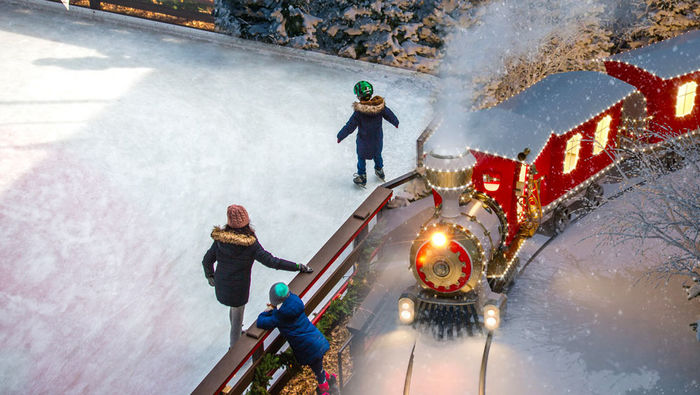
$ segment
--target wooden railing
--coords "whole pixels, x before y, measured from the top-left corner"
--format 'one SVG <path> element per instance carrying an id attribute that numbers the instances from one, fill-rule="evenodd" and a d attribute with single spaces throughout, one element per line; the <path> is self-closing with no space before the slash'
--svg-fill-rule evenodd
<path id="1" fill-rule="evenodd" d="M 202 22 L 211 26 L 195 26 L 209 30 L 213 30 L 213 26 L 215 19 L 213 15 L 214 4 L 213 0 L 101 0 L 70 0 L 70 6 L 88 7 L 93 9 L 126 14 L 149 19 L 154 19 L 166 22 L 184 25 L 188 25 L 192 22 Z"/>
<path id="2" fill-rule="evenodd" d="M 415 170 L 387 182 L 376 188 L 312 258 L 308 264 L 314 271 L 314 275 L 299 274 L 289 284 L 290 291 L 299 295 L 305 303 L 305 313 L 311 316 L 316 309 L 321 310 L 314 319 L 314 323 L 322 316 L 331 299 L 338 296 L 338 291 L 333 291 L 346 285 L 340 283 L 358 260 L 362 248 L 354 248 L 339 265 L 334 265 L 335 261 L 353 241 L 358 242 L 367 235 L 372 220 L 385 206 L 393 194 L 391 190 L 420 176 Z M 196 395 L 217 395 L 222 393 L 225 387 L 227 394 L 241 394 L 251 383 L 255 369 L 265 353 L 277 353 L 286 342 L 278 332 L 270 339 L 272 332 L 260 329 L 253 323 L 238 341 L 220 360 L 191 394 Z M 417 140 L 417 164 L 422 165 L 423 144 L 437 128 L 439 121 L 434 119 Z M 289 378 L 287 370 L 275 380 L 270 389 L 272 393 L 277 393 Z M 313 288 L 311 294 L 307 299 L 307 294 Z"/>
<path id="3" fill-rule="evenodd" d="M 310 315 L 326 301 L 331 298 L 333 289 L 338 286 L 357 260 L 360 250 L 356 248 L 338 265 L 334 265 L 335 261 L 370 223 L 370 222 L 386 204 L 392 196 L 392 190 L 380 185 L 370 195 L 332 236 L 307 264 L 314 269 L 314 275 L 299 274 L 289 284 L 290 291 L 299 295 L 305 302 L 306 314 Z M 238 394 L 243 392 L 251 382 L 256 367 L 265 353 L 276 353 L 284 345 L 284 337 L 277 335 L 270 339 L 271 331 L 262 330 L 253 324 L 246 330 L 246 334 L 219 361 L 192 393 L 198 395 L 220 394 L 228 383 L 231 387 L 229 393 Z M 314 288 L 310 296 L 306 295 Z M 236 376 L 234 382 L 229 383 Z"/>
<path id="4" fill-rule="evenodd" d="M 432 135 L 437 129 L 442 121 L 440 117 L 435 117 L 430 123 L 424 130 L 418 138 L 416 144 L 416 164 L 419 169 L 423 166 L 424 148 L 425 143 Z"/>

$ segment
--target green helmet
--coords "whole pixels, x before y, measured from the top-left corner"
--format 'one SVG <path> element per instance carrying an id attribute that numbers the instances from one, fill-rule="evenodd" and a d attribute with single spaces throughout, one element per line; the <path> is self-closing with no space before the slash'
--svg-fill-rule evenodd
<path id="1" fill-rule="evenodd" d="M 373 87 L 369 82 L 365 81 L 360 81 L 355 84 L 353 92 L 361 100 L 368 99 L 372 96 L 373 92 Z"/>
<path id="2" fill-rule="evenodd" d="M 281 282 L 276 282 L 271 288 L 269 292 L 269 296 L 271 304 L 275 305 L 279 305 L 283 303 L 289 295 L 290 292 L 288 287 L 285 283 Z"/>

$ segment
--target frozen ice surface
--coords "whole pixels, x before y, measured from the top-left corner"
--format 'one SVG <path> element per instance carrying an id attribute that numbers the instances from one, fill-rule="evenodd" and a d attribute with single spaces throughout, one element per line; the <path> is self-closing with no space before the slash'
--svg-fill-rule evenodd
<path id="1" fill-rule="evenodd" d="M 200 259 L 211 243 L 211 226 L 224 223 L 226 206 L 235 203 L 246 205 L 263 246 L 277 256 L 305 263 L 379 182 L 371 177 L 368 190 L 357 190 L 351 181 L 356 164 L 354 138 L 336 145 L 336 134 L 351 114 L 352 86 L 358 79 L 370 80 L 402 122 L 398 130 L 385 123 L 384 154 L 387 177 L 393 178 L 413 169 L 415 161 L 415 140 L 430 120 L 432 86 L 424 79 L 382 68 L 296 60 L 272 51 L 251 51 L 74 17 L 59 4 L 56 13 L 2 2 L 0 6 L 0 181 L 0 393 L 190 393 L 228 348 L 228 309 L 218 303 L 204 277 Z M 264 306 L 268 288 L 275 281 L 289 281 L 294 274 L 256 266 L 244 323 L 246 328 Z"/>

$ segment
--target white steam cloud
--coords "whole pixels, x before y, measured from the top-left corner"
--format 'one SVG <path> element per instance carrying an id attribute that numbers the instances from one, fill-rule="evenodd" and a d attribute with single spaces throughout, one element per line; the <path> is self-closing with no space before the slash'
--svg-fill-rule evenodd
<path id="1" fill-rule="evenodd" d="M 462 152 L 469 142 L 469 132 L 467 128 L 467 120 L 475 99 L 474 81 L 496 76 L 505 72 L 505 60 L 514 57 L 528 57 L 536 54 L 549 37 L 555 34 L 561 39 L 562 45 L 567 45 L 575 35 L 584 18 L 594 14 L 604 18 L 618 10 L 619 0 L 499 0 L 490 2 L 475 10 L 474 14 L 478 22 L 469 28 L 456 30 L 449 39 L 446 55 L 442 62 L 440 71 L 442 86 L 437 112 L 443 117 L 443 122 L 437 132 L 429 140 L 426 148 L 442 154 L 451 154 Z"/>

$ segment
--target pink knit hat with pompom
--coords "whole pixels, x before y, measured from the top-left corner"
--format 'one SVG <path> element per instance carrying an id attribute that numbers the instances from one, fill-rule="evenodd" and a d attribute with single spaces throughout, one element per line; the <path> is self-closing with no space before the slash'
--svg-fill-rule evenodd
<path id="1" fill-rule="evenodd" d="M 230 227 L 235 228 L 241 228 L 249 224 L 249 218 L 248 214 L 246 210 L 243 206 L 237 205 L 230 205 L 227 209 L 227 223 Z"/>

